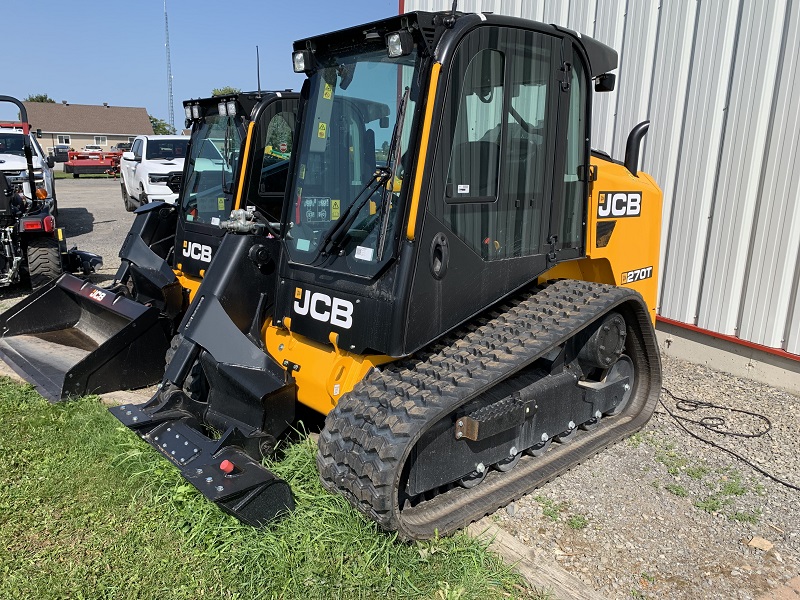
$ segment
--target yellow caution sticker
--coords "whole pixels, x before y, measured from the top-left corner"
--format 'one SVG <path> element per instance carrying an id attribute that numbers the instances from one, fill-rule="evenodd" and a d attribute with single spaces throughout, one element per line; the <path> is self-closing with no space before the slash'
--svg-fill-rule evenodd
<path id="1" fill-rule="evenodd" d="M 304 179 L 306 171 L 306 167 L 303 163 L 300 167 L 300 179 Z"/>
<path id="2" fill-rule="evenodd" d="M 324 122 L 320 122 L 318 126 L 318 138 L 325 139 L 327 134 L 327 124 Z"/>
<path id="3" fill-rule="evenodd" d="M 331 202 L 331 220 L 338 220 L 340 216 L 340 200 L 334 199 Z"/>
<path id="4" fill-rule="evenodd" d="M 324 99 L 329 100 L 332 98 L 333 92 L 333 88 L 330 84 L 326 83 L 324 87 L 323 96 Z"/>
<path id="5" fill-rule="evenodd" d="M 298 287 L 297 286 L 295 290 L 295 294 L 294 294 L 296 299 L 301 299 L 302 295 L 302 289 Z"/>
<path id="6" fill-rule="evenodd" d="M 222 211 L 223 210 L 225 209 L 225 198 L 223 197 L 218 197 L 218 210 Z"/>
<path id="7" fill-rule="evenodd" d="M 371 215 L 375 215 L 377 211 L 377 205 L 375 201 L 370 200 L 369 203 L 369 214 Z"/>

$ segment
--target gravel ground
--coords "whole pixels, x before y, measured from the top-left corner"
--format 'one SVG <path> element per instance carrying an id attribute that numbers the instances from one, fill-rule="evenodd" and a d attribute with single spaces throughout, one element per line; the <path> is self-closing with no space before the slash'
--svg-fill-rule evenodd
<path id="1" fill-rule="evenodd" d="M 660 405 L 649 424 L 632 438 L 609 449 L 491 517 L 495 523 L 541 554 L 552 555 L 562 567 L 610 598 L 753 599 L 800 574 L 800 493 L 769 480 L 739 460 L 687 435 Z M 743 379 L 674 358 L 663 357 L 664 386 L 677 396 L 756 412 L 771 420 L 771 431 L 758 438 L 727 437 L 688 423 L 687 428 L 736 452 L 773 475 L 800 486 L 800 464 L 798 432 L 800 397 L 750 380 Z M 675 401 L 662 391 L 662 402 L 674 413 L 697 420 L 712 415 L 725 416 L 729 430 L 753 433 L 766 429 L 764 421 L 723 410 L 675 411 Z M 764 550 L 747 544 L 763 544 Z"/>

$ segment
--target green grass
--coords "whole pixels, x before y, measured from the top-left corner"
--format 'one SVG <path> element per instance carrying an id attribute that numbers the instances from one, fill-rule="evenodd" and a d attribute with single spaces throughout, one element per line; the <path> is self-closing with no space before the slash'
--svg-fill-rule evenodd
<path id="1" fill-rule="evenodd" d="M 686 475 L 693 479 L 697 480 L 701 480 L 709 471 L 708 467 L 701 464 L 686 467 L 685 471 Z"/>
<path id="2" fill-rule="evenodd" d="M 542 598 L 480 541 L 462 534 L 415 544 L 400 543 L 394 536 L 377 531 L 375 525 L 359 515 L 341 497 L 324 492 L 319 483 L 314 461 L 315 445 L 307 438 L 288 447 L 285 458 L 271 468 L 291 484 L 298 506 L 291 516 L 268 528 L 256 529 L 243 525 L 206 500 L 148 445 L 119 424 L 95 397 L 51 406 L 30 388 L 0 378 L 0 598 L 282 598 L 436 598 L 465 600 L 471 598 Z"/>
<path id="3" fill-rule="evenodd" d="M 560 513 L 565 507 L 564 503 L 560 503 L 542 496 L 536 496 L 534 499 L 542 508 L 543 515 L 547 518 L 553 521 L 557 521 Z"/>
<path id="4" fill-rule="evenodd" d="M 729 520 L 741 522 L 745 523 L 756 524 L 760 521 L 761 513 L 761 509 L 757 509 L 751 512 L 750 511 L 744 512 L 737 511 L 732 513 L 728 516 Z"/>
<path id="5" fill-rule="evenodd" d="M 585 516 L 581 515 L 571 515 L 567 520 L 567 525 L 571 528 L 575 530 L 580 530 L 585 528 L 588 524 L 588 520 Z"/>
<path id="6" fill-rule="evenodd" d="M 543 496 L 537 496 L 533 498 L 541 507 L 543 516 L 548 519 L 554 522 L 559 521 L 561 514 L 566 512 L 568 508 L 568 502 L 559 502 Z M 586 516 L 579 514 L 572 514 L 567 516 L 564 522 L 568 527 L 574 530 L 581 530 L 587 527 L 588 521 Z"/>
<path id="7" fill-rule="evenodd" d="M 103 174 L 80 174 L 80 179 L 112 179 L 113 177 L 109 175 Z M 56 180 L 65 179 L 72 179 L 74 178 L 72 173 L 66 173 L 62 171 L 54 171 L 54 177 Z"/>
<path id="8" fill-rule="evenodd" d="M 694 502 L 694 506 L 708 513 L 715 513 L 721 511 L 723 507 L 730 503 L 730 500 L 723 498 L 715 494 L 713 494 L 705 498 Z"/>
<path id="9" fill-rule="evenodd" d="M 675 450 L 668 450 L 666 451 L 657 453 L 655 457 L 655 461 L 662 463 L 667 468 L 667 472 L 672 475 L 677 475 L 684 469 L 685 469 L 689 462 L 687 458 L 678 454 Z"/>
<path id="10" fill-rule="evenodd" d="M 727 496 L 741 496 L 747 493 L 748 489 L 741 481 L 741 475 L 737 475 L 728 480 L 722 482 L 720 493 Z"/>
<path id="11" fill-rule="evenodd" d="M 688 492 L 685 487 L 678 484 L 668 483 L 664 485 L 665 489 L 676 496 L 680 497 L 684 497 L 688 496 Z"/>

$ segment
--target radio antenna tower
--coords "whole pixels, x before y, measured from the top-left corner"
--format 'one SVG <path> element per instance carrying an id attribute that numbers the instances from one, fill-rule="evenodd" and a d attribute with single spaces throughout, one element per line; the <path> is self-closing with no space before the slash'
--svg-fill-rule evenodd
<path id="1" fill-rule="evenodd" d="M 173 95 L 171 66 L 168 23 L 167 8 L 167 2 L 164 0 L 165 39 L 167 74 L 168 98 L 168 106 L 169 124 L 174 130 L 174 116 Z"/>

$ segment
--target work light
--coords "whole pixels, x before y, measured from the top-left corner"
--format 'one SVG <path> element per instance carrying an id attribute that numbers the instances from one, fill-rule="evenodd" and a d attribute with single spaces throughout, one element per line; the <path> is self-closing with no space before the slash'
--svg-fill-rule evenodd
<path id="1" fill-rule="evenodd" d="M 413 49 L 413 39 L 410 33 L 403 31 L 388 34 L 386 37 L 386 41 L 388 50 L 388 54 L 391 59 L 410 54 Z"/>
<path id="2" fill-rule="evenodd" d="M 309 50 L 300 50 L 293 53 L 293 64 L 294 72 L 300 73 L 309 71 L 311 69 L 312 59 L 311 54 Z"/>

